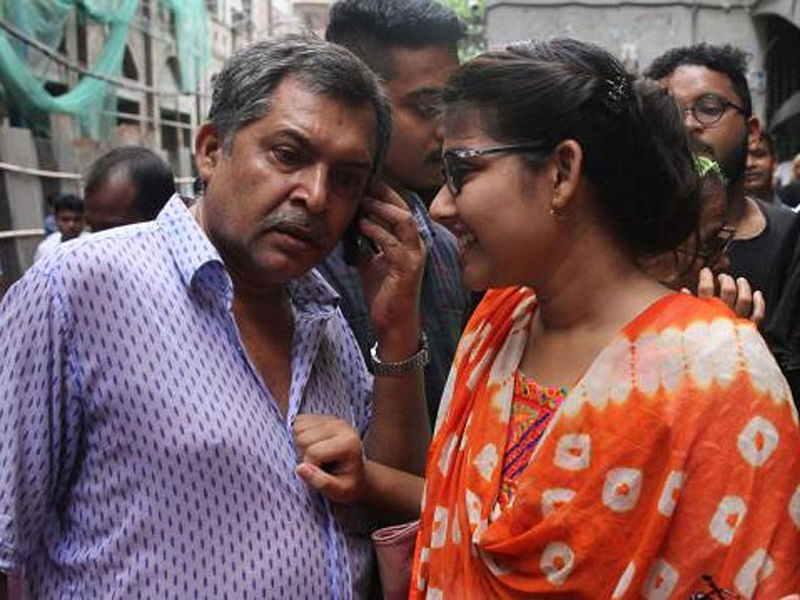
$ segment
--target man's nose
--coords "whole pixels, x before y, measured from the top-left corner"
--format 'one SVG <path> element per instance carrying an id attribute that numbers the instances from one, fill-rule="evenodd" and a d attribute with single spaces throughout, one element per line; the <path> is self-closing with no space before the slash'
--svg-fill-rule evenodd
<path id="1" fill-rule="evenodd" d="M 310 213 L 317 214 L 323 212 L 327 208 L 328 196 L 329 174 L 326 166 L 321 164 L 314 164 L 303 170 L 302 174 L 294 193 L 295 199 L 303 202 Z"/>
<path id="2" fill-rule="evenodd" d="M 694 132 L 698 132 L 703 130 L 704 126 L 700 122 L 695 116 L 693 110 L 687 107 L 683 107 L 684 125 L 687 131 Z"/>

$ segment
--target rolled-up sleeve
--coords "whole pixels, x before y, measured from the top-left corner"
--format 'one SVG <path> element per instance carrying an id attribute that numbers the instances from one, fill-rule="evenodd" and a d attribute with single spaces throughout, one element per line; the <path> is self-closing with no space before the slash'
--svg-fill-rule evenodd
<path id="1" fill-rule="evenodd" d="M 59 291 L 56 277 L 40 269 L 34 269 L 9 290 L 0 307 L 0 571 L 17 572 L 40 544 L 47 525 L 57 518 L 57 510 L 71 479 L 79 446 L 81 413 L 80 400 L 70 391 L 73 375 L 68 354 L 69 337 L 63 292 Z"/>

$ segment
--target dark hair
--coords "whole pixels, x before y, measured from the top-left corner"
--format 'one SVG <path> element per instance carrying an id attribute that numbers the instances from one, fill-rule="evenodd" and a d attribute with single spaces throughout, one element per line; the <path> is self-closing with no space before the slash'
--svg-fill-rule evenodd
<path id="1" fill-rule="evenodd" d="M 543 42 L 531 41 L 511 45 L 505 51 L 484 54 L 460 67 L 449 80 L 444 96 L 447 111 L 460 104 L 477 107 L 489 135 L 503 143 L 542 143 L 551 150 L 565 138 L 579 142 L 583 152 L 583 174 L 595 185 L 600 210 L 620 240 L 635 258 L 658 254 L 674 249 L 696 228 L 700 212 L 699 184 L 680 112 L 675 101 L 653 82 L 633 79 L 616 59 L 598 46 L 566 38 Z M 531 164 L 541 164 L 542 153 L 537 156 L 523 155 Z"/>
<path id="2" fill-rule="evenodd" d="M 759 142 L 763 144 L 772 158 L 777 158 L 774 147 L 774 140 L 770 134 L 762 130 L 759 138 Z"/>
<path id="3" fill-rule="evenodd" d="M 326 40 L 346 47 L 364 61 L 385 80 L 390 80 L 396 75 L 389 51 L 394 47 L 413 48 L 433 46 L 456 50 L 457 44 L 465 35 L 464 25 L 450 8 L 434 0 L 340 0 L 332 6 L 325 35 Z"/>
<path id="4" fill-rule="evenodd" d="M 371 105 L 375 112 L 377 125 L 376 142 L 373 171 L 381 166 L 387 150 L 391 131 L 391 119 L 389 103 L 383 94 L 375 75 L 359 59 L 346 49 L 308 35 L 292 35 L 255 43 L 233 54 L 215 79 L 211 107 L 207 117 L 223 140 L 226 153 L 230 152 L 235 133 L 242 127 L 266 114 L 270 106 L 271 94 L 284 78 L 291 76 L 314 92 L 339 100 L 351 106 Z"/>
<path id="5" fill-rule="evenodd" d="M 702 43 L 695 45 L 671 49 L 655 59 L 644 73 L 645 77 L 656 80 L 662 79 L 671 75 L 679 66 L 688 65 L 702 66 L 716 72 L 724 74 L 731 82 L 735 91 L 741 100 L 744 113 L 749 118 L 752 114 L 752 102 L 749 88 L 746 77 L 748 54 L 740 49 L 730 45 L 721 46 Z"/>
<path id="6" fill-rule="evenodd" d="M 82 214 L 84 211 L 84 205 L 82 199 L 78 196 L 74 194 L 56 194 L 50 199 L 55 215 L 64 210 L 66 210 Z"/>
<path id="7" fill-rule="evenodd" d="M 86 197 L 104 184 L 112 174 L 124 173 L 137 192 L 133 208 L 138 216 L 145 220 L 155 219 L 159 212 L 175 192 L 174 174 L 168 164 L 156 154 L 147 148 L 138 146 L 123 146 L 112 150 L 98 158 L 91 166 L 86 177 L 85 192 Z"/>

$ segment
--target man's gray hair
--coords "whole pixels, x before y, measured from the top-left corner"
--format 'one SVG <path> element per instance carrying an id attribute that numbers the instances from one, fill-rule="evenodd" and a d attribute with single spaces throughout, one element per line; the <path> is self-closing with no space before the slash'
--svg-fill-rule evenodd
<path id="1" fill-rule="evenodd" d="M 308 87 L 310 91 L 341 101 L 350 106 L 359 107 L 370 104 L 375 111 L 377 126 L 373 173 L 381 167 L 388 148 L 391 131 L 390 105 L 384 94 L 376 77 L 364 63 L 345 48 L 309 35 L 292 35 L 255 43 L 232 54 L 214 81 L 212 101 L 208 119 L 223 140 L 223 148 L 226 154 L 230 154 L 234 136 L 241 127 L 265 115 L 270 107 L 271 95 L 283 79 L 290 76 Z"/>

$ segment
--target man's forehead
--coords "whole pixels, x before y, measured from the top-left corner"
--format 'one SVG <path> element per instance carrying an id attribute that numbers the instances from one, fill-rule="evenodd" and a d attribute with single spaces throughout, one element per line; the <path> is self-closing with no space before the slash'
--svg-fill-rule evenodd
<path id="1" fill-rule="evenodd" d="M 458 66 L 458 59 L 455 50 L 446 46 L 436 46 L 428 45 L 414 48 L 396 46 L 389 49 L 389 53 L 392 63 L 394 75 L 387 83 L 387 88 L 402 88 L 405 95 L 419 89 L 442 89 L 448 77 Z"/>
<path id="2" fill-rule="evenodd" d="M 371 103 L 367 101 L 359 105 L 347 102 L 340 98 L 312 90 L 309 86 L 293 78 L 287 78 L 276 88 L 271 97 L 269 110 L 254 123 L 268 136 L 285 137 L 315 147 L 320 144 L 331 149 L 348 154 L 352 160 L 371 160 L 377 135 L 377 116 Z"/>
<path id="3" fill-rule="evenodd" d="M 677 99 L 682 102 L 690 102 L 706 94 L 715 94 L 741 104 L 741 99 L 735 89 L 731 80 L 726 74 L 711 69 L 703 65 L 685 64 L 677 66 L 674 71 L 660 80 L 660 84 L 668 90 Z"/>

